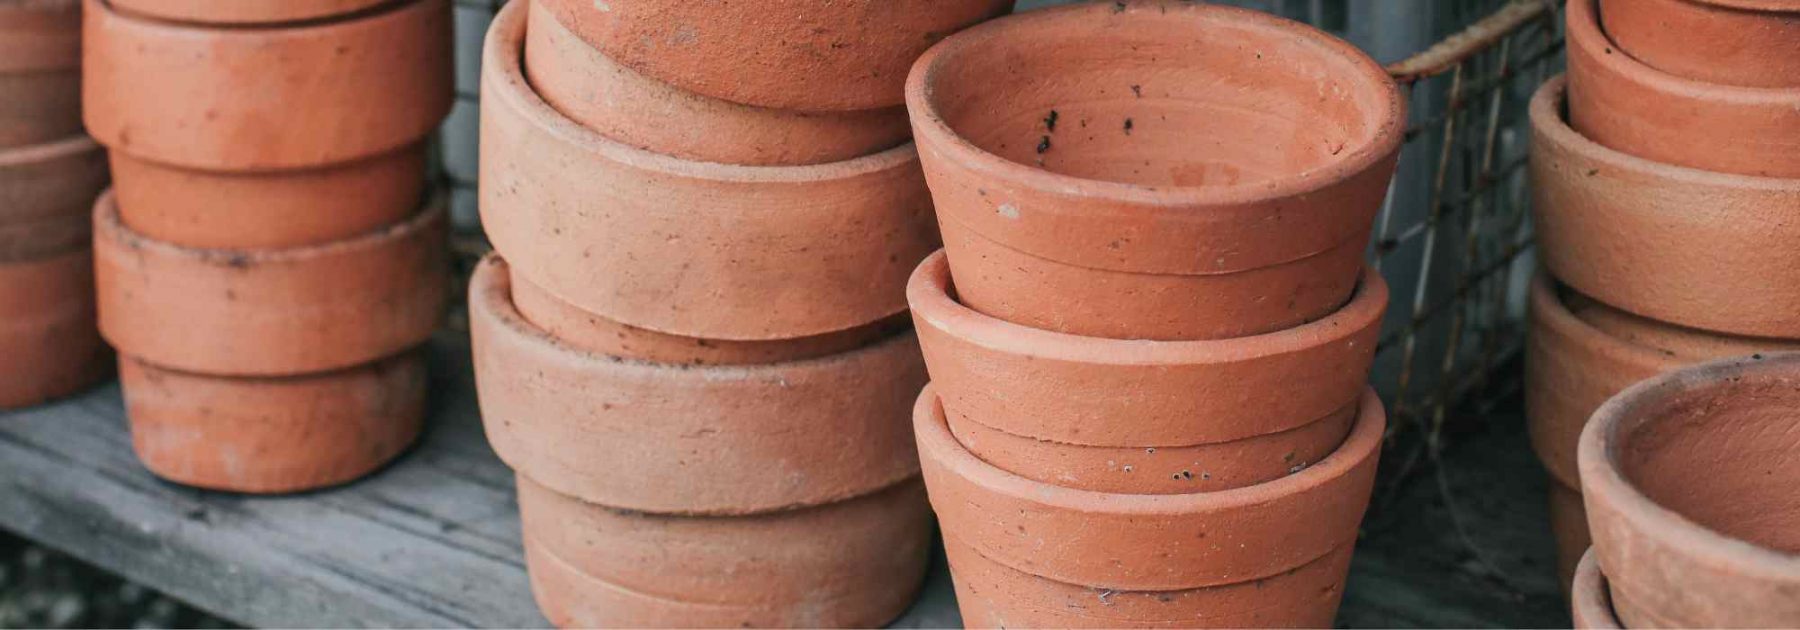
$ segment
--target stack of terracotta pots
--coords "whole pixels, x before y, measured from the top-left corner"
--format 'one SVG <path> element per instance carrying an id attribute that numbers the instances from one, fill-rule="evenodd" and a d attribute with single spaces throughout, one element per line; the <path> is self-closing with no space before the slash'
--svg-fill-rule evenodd
<path id="1" fill-rule="evenodd" d="M 104 153 L 82 130 L 80 115 L 80 3 L 75 0 L 0 3 L 0 408 L 27 406 L 79 391 L 107 375 L 112 359 L 95 328 L 92 261 L 87 210 L 108 180 Z"/>
<path id="2" fill-rule="evenodd" d="M 1234 8 L 1171 0 L 1072 5 L 1003 18 L 953 36 L 927 53 L 910 74 L 908 101 L 946 247 L 916 269 L 908 295 L 933 383 L 918 398 L 914 422 L 926 482 L 943 531 L 965 623 L 977 627 L 1331 626 L 1373 479 L 1386 414 L 1366 382 L 1388 296 L 1385 284 L 1361 259 L 1393 170 L 1405 118 L 1398 90 L 1382 68 L 1352 46 L 1305 25 Z"/>
<path id="3" fill-rule="evenodd" d="M 1534 446 L 1552 476 L 1551 511 L 1566 583 L 1589 542 L 1575 453 L 1580 431 L 1603 401 L 1639 380 L 1691 363 L 1800 345 L 1800 215 L 1800 4 L 1743 0 L 1574 0 L 1567 7 L 1568 75 L 1545 84 L 1531 104 L 1534 211 L 1542 260 L 1549 274 L 1533 285 L 1527 359 L 1527 409 Z"/>
<path id="4" fill-rule="evenodd" d="M 443 201 L 425 191 L 426 141 L 452 101 L 448 0 L 315 0 L 274 2 L 229 0 L 86 0 L 84 96 L 87 127 L 109 150 L 115 185 L 93 208 L 100 329 L 120 352 L 120 374 L 137 454 L 154 473 L 179 483 L 244 492 L 294 492 L 348 481 L 379 467 L 414 441 L 425 409 L 426 370 L 421 346 L 435 329 L 447 298 L 446 219 Z"/>
<path id="5" fill-rule="evenodd" d="M 904 284 L 910 270 L 940 243 L 902 100 L 902 80 L 911 61 L 938 38 L 1008 10 L 1011 1 L 693 2 L 689 0 L 514 0 L 495 18 L 484 53 L 481 204 L 484 225 L 497 251 L 473 275 L 470 313 L 480 403 L 490 442 L 517 475 L 527 557 L 538 606 L 558 626 L 873 626 L 895 618 L 911 601 L 926 568 L 930 521 L 908 423 L 911 399 L 925 381 L 924 368 L 905 314 Z"/>

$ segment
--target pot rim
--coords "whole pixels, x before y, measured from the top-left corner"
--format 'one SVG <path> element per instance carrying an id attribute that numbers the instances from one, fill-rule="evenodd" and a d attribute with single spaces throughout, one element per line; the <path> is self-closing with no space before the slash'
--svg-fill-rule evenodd
<path id="1" fill-rule="evenodd" d="M 83 132 L 60 140 L 9 148 L 0 148 L 0 169 L 13 168 L 75 156 L 87 152 L 100 150 L 101 146 L 92 138 Z"/>
<path id="2" fill-rule="evenodd" d="M 190 247 L 152 238 L 133 229 L 121 219 L 114 189 L 109 187 L 96 199 L 94 217 L 96 233 L 112 233 L 135 249 L 150 249 L 165 257 L 200 260 L 202 264 L 236 266 L 247 263 L 262 264 L 293 264 L 383 247 L 388 243 L 409 237 L 442 221 L 448 209 L 449 193 L 441 188 L 427 192 L 422 206 L 404 220 L 353 237 L 297 247 L 243 249 Z"/>
<path id="3" fill-rule="evenodd" d="M 164 36 L 188 37 L 197 32 L 204 33 L 209 37 L 255 39 L 289 39 L 297 37 L 312 37 L 321 32 L 387 19 L 414 6 L 432 0 L 377 0 L 377 4 L 357 12 L 289 21 L 271 22 L 218 22 L 177 20 L 115 6 L 114 0 L 82 0 L 82 4 L 98 5 L 113 19 L 129 21 L 137 28 L 144 29 Z"/>
<path id="4" fill-rule="evenodd" d="M 1566 40 L 1572 55 L 1576 49 L 1606 71 L 1652 90 L 1679 98 L 1701 100 L 1740 106 L 1800 108 L 1800 88 L 1740 86 L 1689 79 L 1659 70 L 1637 59 L 1620 48 L 1605 34 L 1599 21 L 1598 0 L 1568 0 L 1566 11 Z"/>
<path id="5" fill-rule="evenodd" d="M 1575 571 L 1570 597 L 1572 609 L 1587 623 L 1587 627 L 1596 630 L 1622 630 L 1623 626 L 1612 606 L 1607 579 L 1598 562 L 1598 555 L 1590 548 L 1583 553 Z"/>
<path id="6" fill-rule="evenodd" d="M 1580 319 L 1569 307 L 1566 301 L 1558 292 L 1558 288 L 1566 288 L 1546 271 L 1541 271 L 1532 278 L 1528 301 L 1534 313 L 1539 313 L 1545 325 L 1556 329 L 1566 336 L 1587 342 L 1583 344 L 1607 354 L 1623 354 L 1624 358 L 1647 365 L 1658 365 L 1660 371 L 1681 365 L 1678 361 L 1650 347 L 1632 343 L 1614 336 Z"/>
<path id="7" fill-rule="evenodd" d="M 1756 12 L 1770 12 L 1777 13 L 1800 12 L 1800 3 L 1795 0 L 1681 0 L 1689 3 Z"/>

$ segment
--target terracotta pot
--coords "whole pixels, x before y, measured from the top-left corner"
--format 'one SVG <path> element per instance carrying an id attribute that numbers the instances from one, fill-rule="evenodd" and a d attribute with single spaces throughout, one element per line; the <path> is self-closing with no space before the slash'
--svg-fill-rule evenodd
<path id="1" fill-rule="evenodd" d="M 1575 629 L 1620 630 L 1624 628 L 1614 613 L 1606 580 L 1593 553 L 1589 552 L 1582 555 L 1574 577 L 1574 586 L 1571 594 L 1572 612 Z"/>
<path id="2" fill-rule="evenodd" d="M 92 258 L 89 249 L 80 248 L 40 259 L 0 263 L 0 409 L 35 405 L 85 389 L 105 377 L 111 370 L 111 354 L 95 330 Z"/>
<path id="3" fill-rule="evenodd" d="M 1578 574 L 1578 565 L 1592 543 L 1588 528 L 1586 511 L 1579 488 L 1564 485 L 1560 480 L 1552 479 L 1548 485 L 1550 525 L 1557 549 L 1557 568 L 1558 576 L 1566 592 L 1573 588 Z"/>
<path id="4" fill-rule="evenodd" d="M 1794 457 L 1794 411 L 1800 408 L 1800 353 L 1778 353 L 1706 363 L 1634 385 L 1602 406 L 1580 438 L 1580 472 L 1598 561 L 1608 577 L 1614 607 L 1626 627 L 1800 627 L 1800 495 L 1792 481 L 1800 478 L 1800 457 Z"/>
<path id="5" fill-rule="evenodd" d="M 688 91 L 753 106 L 809 111 L 863 110 L 900 105 L 907 68 L 933 43 L 967 26 L 1010 12 L 1012 0 L 968 0 L 953 2 L 934 0 L 855 0 L 825 3 L 797 0 L 750 3 L 694 2 L 687 0 L 540 0 L 584 40 L 624 66 Z"/>
<path id="6" fill-rule="evenodd" d="M 1541 88 L 1531 105 L 1533 131 L 1531 169 L 1539 251 L 1553 275 L 1583 293 L 1620 308 L 1668 322 L 1736 334 L 1800 338 L 1800 251 L 1790 245 L 1800 239 L 1800 179 L 1774 179 L 1710 172 L 1652 162 L 1603 147 L 1571 129 L 1563 119 L 1564 81 L 1556 78 Z"/>
<path id="7" fill-rule="evenodd" d="M 1386 418 L 1373 391 L 1366 392 L 1356 427 L 1337 452 L 1310 467 L 1274 481 L 1231 490 L 1173 495 L 1113 494 L 1066 488 L 1018 477 L 987 464 L 964 448 L 951 433 L 935 392 L 927 388 L 915 408 L 915 428 L 925 481 L 946 539 L 968 545 L 984 557 L 1023 573 L 1099 591 L 1175 591 L 1253 582 L 1291 572 L 1353 542 L 1371 490 Z M 1288 594 L 1292 605 L 1319 600 L 1311 589 Z"/>
<path id="8" fill-rule="evenodd" d="M 712 339 L 749 341 L 813 336 L 860 326 L 903 312 L 902 287 L 911 268 L 939 244 L 928 192 L 911 145 L 852 160 L 812 166 L 758 167 L 695 162 L 644 151 L 605 138 L 558 114 L 532 91 L 520 69 L 526 15 L 514 9 L 499 17 L 490 30 L 483 69 L 481 212 L 490 240 L 524 276 L 575 307 L 619 322 L 663 333 Z"/>
<path id="9" fill-rule="evenodd" d="M 742 514 L 826 503 L 868 493 L 917 474 L 917 459 L 905 423 L 909 399 L 926 380 L 913 334 L 896 335 L 857 350 L 814 359 L 762 365 L 692 367 L 634 361 L 587 353 L 565 345 L 523 320 L 511 301 L 507 264 L 492 255 L 473 274 L 470 291 L 471 334 L 482 415 L 492 447 L 515 470 L 556 491 L 594 503 L 643 512 L 687 514 Z"/>
<path id="10" fill-rule="evenodd" d="M 93 202 L 108 181 L 105 154 L 99 146 L 86 136 L 72 136 L 60 141 L 11 149 L 0 149 L 0 261 L 30 260 L 86 247 L 90 239 L 90 212 Z"/>
<path id="11" fill-rule="evenodd" d="M 404 223 L 349 239 L 298 248 L 236 250 L 187 248 L 147 238 L 122 224 L 111 193 L 101 197 L 94 210 L 96 266 L 100 327 L 105 337 L 124 353 L 165 368 L 218 376 L 275 376 L 314 373 L 360 365 L 416 346 L 427 340 L 438 324 L 448 298 L 445 201 L 441 196 Z"/>
<path id="12" fill-rule="evenodd" d="M 1082 4 L 1025 13 L 973 28 L 932 49 L 919 61 L 908 83 L 908 104 L 962 301 L 978 311 L 1027 326 L 1089 336 L 1165 340 L 1239 337 L 1284 329 L 1324 316 L 1345 303 L 1357 282 L 1367 236 L 1394 169 L 1405 116 L 1396 86 L 1381 67 L 1351 45 L 1304 25 L 1251 11 L 1171 0 Z"/>
<path id="13" fill-rule="evenodd" d="M 915 478 L 867 496 L 808 509 L 749 516 L 713 517 L 651 515 L 587 504 L 544 488 L 522 475 L 518 477 L 521 516 L 536 596 L 547 617 L 560 627 L 879 627 L 899 615 L 912 602 L 928 563 L 932 521 L 921 483 Z"/>
<path id="14" fill-rule="evenodd" d="M 0 4 L 0 148 L 29 145 L 50 142 L 81 133 L 80 104 L 80 52 L 81 30 L 80 3 L 76 0 L 35 0 Z"/>
<path id="15" fill-rule="evenodd" d="M 1571 0 L 1567 5 L 1569 116 L 1574 128 L 1600 145 L 1657 162 L 1712 171 L 1765 177 L 1800 178 L 1800 89 L 1733 86 L 1682 78 L 1655 69 L 1617 49 L 1600 28 L 1594 0 Z"/>
<path id="16" fill-rule="evenodd" d="M 248 493 L 284 493 L 327 487 L 357 479 L 383 466 L 409 446 L 420 432 L 426 407 L 427 373 L 423 352 L 412 352 L 335 372 L 266 378 L 204 376 L 161 367 L 127 356 L 119 360 L 119 372 L 134 449 L 146 467 L 162 478 L 189 486 Z"/>
<path id="17" fill-rule="evenodd" d="M 1789 0 L 1602 0 L 1598 8 L 1604 32 L 1622 51 L 1652 67 L 1672 75 L 1712 83 L 1767 87 L 1800 87 L 1800 3 Z"/>
<path id="18" fill-rule="evenodd" d="M 364 12 L 394 0 L 106 0 L 112 5 L 125 12 L 167 21 L 222 25 L 245 26 L 252 25 L 261 26 L 338 18 L 351 14 Z"/>
<path id="19" fill-rule="evenodd" d="M 641 74 L 608 58 L 558 21 L 544 2 L 530 3 L 523 65 L 534 90 L 561 114 L 609 138 L 628 145 L 684 159 L 746 165 L 809 165 L 846 160 L 883 151 L 908 142 L 911 131 L 904 107 L 840 112 L 806 112 L 749 106 L 692 93 Z M 527 12 L 526 5 L 503 8 L 502 12 Z"/>

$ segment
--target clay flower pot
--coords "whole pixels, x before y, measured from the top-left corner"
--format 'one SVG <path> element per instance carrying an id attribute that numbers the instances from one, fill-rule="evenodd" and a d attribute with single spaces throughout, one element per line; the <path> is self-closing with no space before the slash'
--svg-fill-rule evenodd
<path id="1" fill-rule="evenodd" d="M 35 405 L 85 389 L 110 373 L 112 358 L 94 326 L 95 317 L 91 252 L 86 248 L 74 248 L 60 254 L 29 260 L 0 262 L 0 409 Z"/>
<path id="2" fill-rule="evenodd" d="M 123 11 L 166 21 L 235 26 L 268 25 L 328 19 L 366 11 L 395 0 L 106 0 L 112 5 Z"/>
<path id="3" fill-rule="evenodd" d="M 1604 32 L 1623 52 L 1656 69 L 1680 77 L 1721 84 L 1765 87 L 1800 87 L 1800 2 L 1789 0 L 1602 0 L 1598 8 Z"/>
<path id="4" fill-rule="evenodd" d="M 1582 484 L 1599 563 L 1608 577 L 1613 606 L 1625 627 L 1800 627 L 1800 492 L 1792 482 L 1800 477 L 1800 459 L 1794 452 L 1795 417 L 1800 405 L 1800 352 L 1717 361 L 1672 373 L 1633 386 L 1601 406 L 1582 435 L 1579 454 Z"/>
<path id="5" fill-rule="evenodd" d="M 907 68 L 933 43 L 961 29 L 1010 11 L 1013 0 L 854 0 L 824 3 L 808 0 L 779 0 L 752 3 L 696 2 L 689 0 L 540 0 L 574 33 L 625 67 L 691 92 L 753 106 L 806 111 L 866 110 L 900 105 Z"/>
<path id="6" fill-rule="evenodd" d="M 1563 118 L 1565 82 L 1556 78 L 1542 87 L 1531 103 L 1533 207 L 1541 257 L 1554 276 L 1583 293 L 1619 308 L 1667 322 L 1739 335 L 1800 338 L 1800 251 L 1791 245 L 1800 240 L 1800 179 L 1777 179 L 1711 172 L 1653 162 L 1603 147 L 1570 128 Z"/>
<path id="7" fill-rule="evenodd" d="M 688 160 L 747 165 L 805 165 L 841 161 L 876 153 L 909 142 L 911 131 L 904 107 L 838 112 L 807 112 L 750 106 L 696 94 L 638 73 L 604 55 L 558 21 L 544 2 L 504 7 L 501 12 L 528 13 L 524 68 L 534 90 L 561 114 L 611 139 L 632 146 Z"/>
<path id="8" fill-rule="evenodd" d="M 857 327 L 903 312 L 902 288 L 912 267 L 938 245 L 930 198 L 911 145 L 851 160 L 811 166 L 763 167 L 694 162 L 646 151 L 611 140 L 564 117 L 535 94 L 521 69 L 527 15 L 515 8 L 502 14 L 490 29 L 483 71 L 482 169 L 481 212 L 490 240 L 525 277 L 577 308 L 628 325 L 669 334 L 710 339 L 746 341 L 806 337 Z"/>
<path id="9" fill-rule="evenodd" d="M 1595 555 L 1590 551 L 1582 556 L 1574 576 L 1571 603 L 1574 628 L 1598 630 L 1619 630 L 1624 629 L 1613 610 L 1606 578 L 1601 571 Z"/>
<path id="10" fill-rule="evenodd" d="M 594 503 L 642 512 L 696 514 L 742 514 L 826 503 L 868 493 L 917 474 L 917 460 L 907 428 L 908 401 L 926 379 L 913 334 L 899 334 L 861 348 L 829 356 L 773 364 L 699 367 L 651 363 L 589 353 L 564 344 L 524 320 L 513 305 L 507 263 L 491 255 L 473 274 L 470 290 L 471 337 L 482 414 L 493 449 L 515 470 L 560 493 Z"/>
<path id="11" fill-rule="evenodd" d="M 126 224 L 152 238 L 200 248 L 274 248 L 323 243 L 399 223 L 417 211 L 423 186 L 424 140 L 448 111 L 452 99 L 450 10 L 447 0 L 417 0 L 346 20 L 260 28 L 226 28 L 177 24 L 124 13 L 102 0 L 87 0 L 84 103 L 88 129 L 112 151 L 115 185 Z"/>
<path id="12" fill-rule="evenodd" d="M 984 315 L 956 302 L 962 286 L 951 287 L 951 269 L 943 252 L 927 258 L 914 275 L 907 294 L 933 384 L 964 447 L 990 463 L 1027 478 L 1078 488 L 1146 494 L 1218 490 L 1283 476 L 1336 450 L 1349 426 L 1343 415 L 1361 398 L 1388 299 L 1386 284 L 1371 270 L 1349 304 L 1327 318 L 1284 331 L 1241 339 L 1153 342 L 1084 337 L 1026 327 Z"/>
<path id="13" fill-rule="evenodd" d="M 1171 0 L 1080 4 L 1012 16 L 970 29 L 933 48 L 918 62 L 908 82 L 908 104 L 961 299 L 977 311 L 1031 327 L 1096 337 L 1167 340 L 1239 337 L 1274 331 L 1322 317 L 1346 303 L 1361 274 L 1361 255 L 1393 170 L 1405 118 L 1397 87 L 1381 67 L 1356 48 L 1311 27 L 1251 11 Z"/>
<path id="14" fill-rule="evenodd" d="M 879 627 L 897 616 L 911 603 L 926 570 L 931 539 L 930 515 L 922 485 L 914 478 L 861 497 L 812 508 L 747 516 L 707 517 L 642 514 L 590 504 L 553 492 L 522 475 L 518 476 L 521 519 L 533 587 L 541 610 L 558 627 Z"/>
<path id="15" fill-rule="evenodd" d="M 67 252 L 72 249 L 86 249 L 90 241 L 91 208 L 94 200 L 108 182 L 105 154 L 101 147 L 85 136 L 75 135 L 60 141 L 17 148 L 0 148 L 0 261 L 29 260 Z"/>
<path id="16" fill-rule="evenodd" d="M 1728 85 L 1680 77 L 1655 69 L 1614 46 L 1600 26 L 1594 0 L 1572 0 L 1567 4 L 1568 110 L 1574 129 L 1601 145 L 1655 162 L 1719 172 L 1778 178 L 1800 178 L 1800 88 L 1765 88 Z M 1688 39 L 1684 34 L 1675 44 L 1686 49 Z"/>
<path id="17" fill-rule="evenodd" d="M 963 447 L 952 434 L 936 394 L 927 387 L 915 408 L 914 425 L 926 484 L 948 546 L 952 549 L 952 570 L 958 581 L 965 621 L 975 625 L 1048 626 L 1143 625 L 1176 620 L 1207 625 L 1325 626 L 1334 617 L 1349 553 L 1371 490 L 1386 417 L 1373 391 L 1365 392 L 1355 429 L 1336 452 L 1312 466 L 1271 482 L 1216 492 L 1153 495 L 1105 493 L 1073 489 L 1026 479 L 993 467 Z M 1124 604 L 1117 611 L 1106 606 L 1117 595 Z"/>
<path id="18" fill-rule="evenodd" d="M 16 1 L 0 4 L 0 148 L 46 143 L 81 133 L 80 101 L 81 16 L 79 0 L 34 0 L 27 2 Z"/>
<path id="19" fill-rule="evenodd" d="M 421 430 L 426 406 L 427 372 L 423 352 L 416 350 L 368 364 L 325 373 L 276 377 L 226 377 L 201 375 L 160 367 L 132 357 L 120 357 L 119 372 L 135 452 L 146 467 L 161 478 L 196 487 L 247 493 L 284 493 L 332 486 L 360 478 L 390 461 L 414 441 Z"/>

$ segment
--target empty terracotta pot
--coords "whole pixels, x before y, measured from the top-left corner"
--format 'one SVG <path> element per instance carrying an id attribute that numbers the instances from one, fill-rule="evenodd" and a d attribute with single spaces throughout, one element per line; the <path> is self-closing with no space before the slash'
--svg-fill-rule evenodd
<path id="1" fill-rule="evenodd" d="M 808 165 L 847 160 L 889 149 L 909 141 L 911 132 L 904 107 L 840 112 L 808 112 L 750 106 L 696 94 L 641 74 L 609 58 L 559 22 L 544 2 L 502 8 L 503 12 L 519 13 L 529 11 L 523 66 L 533 89 L 561 114 L 609 138 L 631 146 L 684 159 L 746 165 Z"/>
<path id="2" fill-rule="evenodd" d="M 147 238 L 121 223 L 114 198 L 108 192 L 94 207 L 96 269 L 101 332 L 123 353 L 169 369 L 220 376 L 275 376 L 321 372 L 361 365 L 424 343 L 435 329 L 446 305 L 448 286 L 446 200 L 441 196 L 403 223 L 348 239 L 318 245 L 279 249 L 195 249 Z"/>
<path id="3" fill-rule="evenodd" d="M 535 94 L 520 69 L 527 16 L 515 9 L 501 16 L 490 30 L 483 65 L 481 211 L 490 240 L 526 278 L 577 308 L 632 326 L 681 336 L 742 341 L 806 337 L 862 326 L 904 311 L 902 288 L 912 267 L 939 244 L 929 195 L 911 145 L 852 160 L 812 166 L 765 167 L 713 164 L 660 155 L 613 141 L 562 116 Z"/>
<path id="4" fill-rule="evenodd" d="M 262 26 L 337 18 L 366 11 L 394 0 L 107 0 L 110 4 L 126 12 L 167 21 L 236 26 Z"/>
<path id="5" fill-rule="evenodd" d="M 1800 87 L 1800 3 L 1792 0 L 1600 0 L 1599 11 L 1604 33 L 1625 53 L 1658 70 L 1680 77 L 1721 84 L 1767 87 Z"/>
<path id="6" fill-rule="evenodd" d="M 360 478 L 390 461 L 414 441 L 421 428 L 426 405 L 427 372 L 423 352 L 413 351 L 371 363 L 333 372 L 262 378 L 206 376 L 160 367 L 129 356 L 120 357 L 119 372 L 134 449 L 145 466 L 158 476 L 184 485 L 246 493 L 284 493 L 327 487 Z"/>
<path id="7" fill-rule="evenodd" d="M 482 415 L 494 450 L 514 469 L 551 489 L 589 502 L 643 512 L 687 514 L 744 514 L 826 503 L 868 493 L 917 474 L 917 460 L 906 422 L 910 399 L 926 379 L 913 334 L 896 335 L 858 349 L 819 358 L 770 364 L 702 367 L 650 363 L 588 353 L 566 345 L 525 321 L 513 306 L 506 263 L 492 255 L 473 274 L 470 291 L 471 334 Z"/>
<path id="8" fill-rule="evenodd" d="M 29 145 L 50 142 L 81 133 L 80 86 L 81 13 L 79 0 L 34 0 L 0 3 L 0 148 Z"/>
<path id="9" fill-rule="evenodd" d="M 75 135 L 56 142 L 0 150 L 0 261 L 29 260 L 66 252 L 72 249 L 86 249 L 90 239 L 91 210 L 94 200 L 106 186 L 108 179 L 105 154 L 101 147 L 85 136 Z"/>
<path id="10" fill-rule="evenodd" d="M 1392 174 L 1406 116 L 1396 86 L 1381 67 L 1353 46 L 1308 26 L 1255 12 L 1189 1 L 1084 3 L 1021 14 L 971 28 L 933 48 L 917 63 L 908 83 L 908 105 L 962 301 L 977 311 L 1035 328 L 1099 337 L 1166 340 L 1238 337 L 1279 330 L 1325 316 L 1345 303 L 1357 284 L 1367 236 Z"/>
<path id="11" fill-rule="evenodd" d="M 1594 555 L 1591 551 L 1582 555 L 1574 577 L 1571 605 L 1575 629 L 1618 630 L 1623 628 L 1612 608 L 1606 577 L 1601 571 Z"/>
<path id="12" fill-rule="evenodd" d="M 1800 239 L 1800 179 L 1777 179 L 1711 172 L 1659 163 L 1611 150 L 1591 141 L 1567 125 L 1563 113 L 1565 83 L 1560 77 L 1543 86 L 1531 103 L 1533 207 L 1541 257 L 1554 276 L 1578 290 L 1608 304 L 1665 322 L 1742 335 L 1800 338 L 1800 251 L 1791 245 Z"/>
<path id="13" fill-rule="evenodd" d="M 902 104 L 902 89 L 908 67 L 933 43 L 963 28 L 1010 11 L 1012 0 L 853 0 L 825 3 L 806 0 L 780 0 L 753 3 L 695 2 L 688 0 L 540 0 L 577 35 L 625 67 L 691 92 L 754 106 L 807 111 L 865 110 Z"/>
<path id="14" fill-rule="evenodd" d="M 111 355 L 95 328 L 92 255 L 88 248 L 75 248 L 44 258 L 0 263 L 0 409 L 35 405 L 85 389 L 106 376 L 111 371 Z"/>
<path id="15" fill-rule="evenodd" d="M 923 487 L 916 477 L 866 496 L 812 508 L 747 516 L 707 517 L 641 514 L 590 504 L 551 491 L 519 475 L 520 510 L 534 587 L 541 610 L 559 627 L 881 627 L 910 605 L 927 568 L 932 529 Z"/>
<path id="16" fill-rule="evenodd" d="M 1601 406 L 1582 435 L 1579 454 L 1581 478 L 1598 561 L 1608 577 L 1614 609 L 1625 627 L 1800 627 L 1800 493 L 1793 482 L 1800 477 L 1800 459 L 1794 447 L 1795 426 L 1800 425 L 1800 353 L 1780 353 L 1723 360 L 1677 371 L 1633 386 Z"/>
<path id="17" fill-rule="evenodd" d="M 1567 5 L 1568 111 L 1574 130 L 1606 147 L 1653 161 L 1711 171 L 1766 177 L 1800 178 L 1800 88 L 1765 88 L 1736 86 L 1684 78 L 1658 70 L 1617 49 L 1600 26 L 1594 0 L 1571 0 Z M 1688 38 L 1684 36 L 1671 44 L 1685 48 Z"/>

